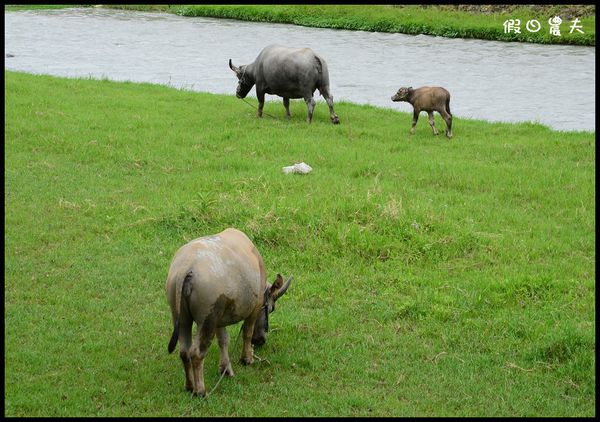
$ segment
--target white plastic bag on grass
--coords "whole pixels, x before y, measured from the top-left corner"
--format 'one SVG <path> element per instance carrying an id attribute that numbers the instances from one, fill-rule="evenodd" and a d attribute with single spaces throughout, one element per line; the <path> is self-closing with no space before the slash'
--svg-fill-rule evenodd
<path id="1" fill-rule="evenodd" d="M 285 174 L 295 173 L 302 174 L 306 174 L 312 171 L 312 167 L 311 167 L 307 164 L 303 162 L 299 163 L 297 163 L 292 166 L 283 167 L 282 169 Z"/>

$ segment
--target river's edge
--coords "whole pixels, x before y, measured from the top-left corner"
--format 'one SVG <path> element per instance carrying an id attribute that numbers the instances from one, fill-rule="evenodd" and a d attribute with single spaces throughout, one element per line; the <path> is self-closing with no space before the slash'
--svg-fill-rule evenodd
<path id="1" fill-rule="evenodd" d="M 360 5 L 165 5 L 103 5 L 103 7 L 132 10 L 165 12 L 191 17 L 205 17 L 233 19 L 247 21 L 281 23 L 312 27 L 394 33 L 401 33 L 413 35 L 421 34 L 454 38 L 464 38 L 512 42 L 591 46 L 595 46 L 595 15 L 583 17 L 578 13 L 587 13 L 585 7 L 573 9 L 574 5 L 521 6 L 509 12 L 487 13 L 449 9 L 445 6 L 430 5 L 426 6 L 408 5 L 404 6 L 388 5 L 366 6 Z M 550 35 L 548 18 L 556 15 L 563 16 L 561 36 Z M 521 23 L 520 33 L 504 33 L 504 22 L 510 19 L 519 19 Z M 537 32 L 529 32 L 524 25 L 532 18 L 541 22 L 541 30 Z M 577 32 L 569 33 L 569 28 L 575 18 L 579 18 L 584 31 L 583 35 Z"/>
<path id="2" fill-rule="evenodd" d="M 283 23 L 311 27 L 393 33 L 416 35 L 420 34 L 453 38 L 462 38 L 527 43 L 595 46 L 595 15 L 589 15 L 589 5 L 565 5 L 377 5 L 373 6 L 357 5 L 98 5 L 93 7 L 99 7 L 140 11 L 172 13 L 189 17 L 208 17 L 260 22 Z M 72 7 L 92 7 L 89 5 L 7 5 L 4 12 L 39 9 L 56 9 Z M 560 36 L 550 35 L 548 19 L 554 16 L 562 17 L 561 32 Z M 504 33 L 504 21 L 517 18 L 520 22 L 519 33 Z M 537 32 L 529 32 L 524 26 L 531 19 L 539 20 L 542 29 Z M 583 35 L 574 30 L 572 34 L 568 32 L 576 17 L 584 31 Z"/>

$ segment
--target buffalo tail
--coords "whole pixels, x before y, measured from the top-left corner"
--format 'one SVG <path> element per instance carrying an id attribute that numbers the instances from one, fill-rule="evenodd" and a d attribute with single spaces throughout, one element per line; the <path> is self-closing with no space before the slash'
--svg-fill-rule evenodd
<path id="1" fill-rule="evenodd" d="M 179 333 L 179 318 L 178 316 L 174 324 L 174 328 L 170 341 L 168 345 L 168 350 L 169 354 L 172 353 L 178 341 Z"/>
<path id="2" fill-rule="evenodd" d="M 179 321 L 180 317 L 181 301 L 184 287 L 191 282 L 193 274 L 190 270 L 183 280 L 177 280 L 176 285 L 176 300 L 175 319 L 173 332 L 170 340 L 168 346 L 168 352 L 172 353 L 178 341 L 179 333 Z"/>

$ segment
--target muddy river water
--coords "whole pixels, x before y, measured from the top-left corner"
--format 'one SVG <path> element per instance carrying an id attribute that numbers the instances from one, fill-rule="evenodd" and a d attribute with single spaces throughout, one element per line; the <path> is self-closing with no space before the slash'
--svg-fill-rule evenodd
<path id="1" fill-rule="evenodd" d="M 412 111 L 408 103 L 392 103 L 390 98 L 400 86 L 440 85 L 452 93 L 451 110 L 456 117 L 483 119 L 493 121 L 535 121 L 559 130 L 595 130 L 595 47 L 567 46 L 501 42 L 314 28 L 283 24 L 259 23 L 207 18 L 188 18 L 170 14 L 122 11 L 98 8 L 69 8 L 71 9 L 5 12 L 5 62 L 5 69 L 58 76 L 103 78 L 162 84 L 191 90 L 234 95 L 237 81 L 227 64 L 230 57 L 235 65 L 251 63 L 265 45 L 276 43 L 291 46 L 311 47 L 328 62 L 333 99 Z M 267 96 L 267 101 L 280 101 L 279 97 Z"/>

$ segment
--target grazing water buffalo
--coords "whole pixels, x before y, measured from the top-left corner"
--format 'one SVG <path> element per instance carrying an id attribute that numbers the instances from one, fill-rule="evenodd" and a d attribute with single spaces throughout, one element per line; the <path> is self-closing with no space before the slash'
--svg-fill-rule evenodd
<path id="1" fill-rule="evenodd" d="M 433 112 L 436 111 L 442 116 L 447 125 L 446 134 L 447 138 L 452 138 L 452 116 L 449 105 L 450 99 L 450 93 L 445 89 L 441 87 L 422 87 L 415 89 L 411 87 L 401 87 L 391 99 L 395 102 L 402 101 L 409 102 L 413 107 L 413 120 L 410 132 L 414 134 L 418 118 L 421 111 L 427 111 L 429 118 L 429 122 L 432 128 L 434 135 L 440 134 L 435 126 Z"/>
<path id="2" fill-rule="evenodd" d="M 251 364 L 253 360 L 252 344 L 261 345 L 265 343 L 268 329 L 268 316 L 275 308 L 275 303 L 287 290 L 291 282 L 291 276 L 284 285 L 282 276 L 278 274 L 273 284 L 267 283 L 264 263 L 259 252 L 247 236 L 239 230 L 228 228 L 220 233 L 196 239 L 184 245 L 176 252 L 170 267 L 166 283 L 166 294 L 171 309 L 174 328 L 168 348 L 170 354 L 179 340 L 180 354 L 185 373 L 185 389 L 203 397 L 206 393 L 203 372 L 204 358 L 216 332 L 220 351 L 219 371 L 229 376 L 234 375 L 229 358 L 228 349 L 229 337 L 225 327 L 243 320 L 243 347 L 240 361 L 244 364 Z M 197 341 L 192 344 L 192 324 L 197 323 Z"/>
<path id="3" fill-rule="evenodd" d="M 259 103 L 257 116 L 262 117 L 265 94 L 276 95 L 283 97 L 283 103 L 286 110 L 286 117 L 290 118 L 289 103 L 289 98 L 303 98 L 307 104 L 308 110 L 307 122 L 311 123 L 315 102 L 312 94 L 317 88 L 325 99 L 329 107 L 331 121 L 335 124 L 339 124 L 339 119 L 333 109 L 333 98 L 329 90 L 329 75 L 326 61 L 309 48 L 292 48 L 276 45 L 271 45 L 264 48 L 257 57 L 254 62 L 247 65 L 234 66 L 230 58 L 229 66 L 235 73 L 239 81 L 236 91 L 237 98 L 245 98 L 252 87 L 256 84 L 256 93 Z"/>

